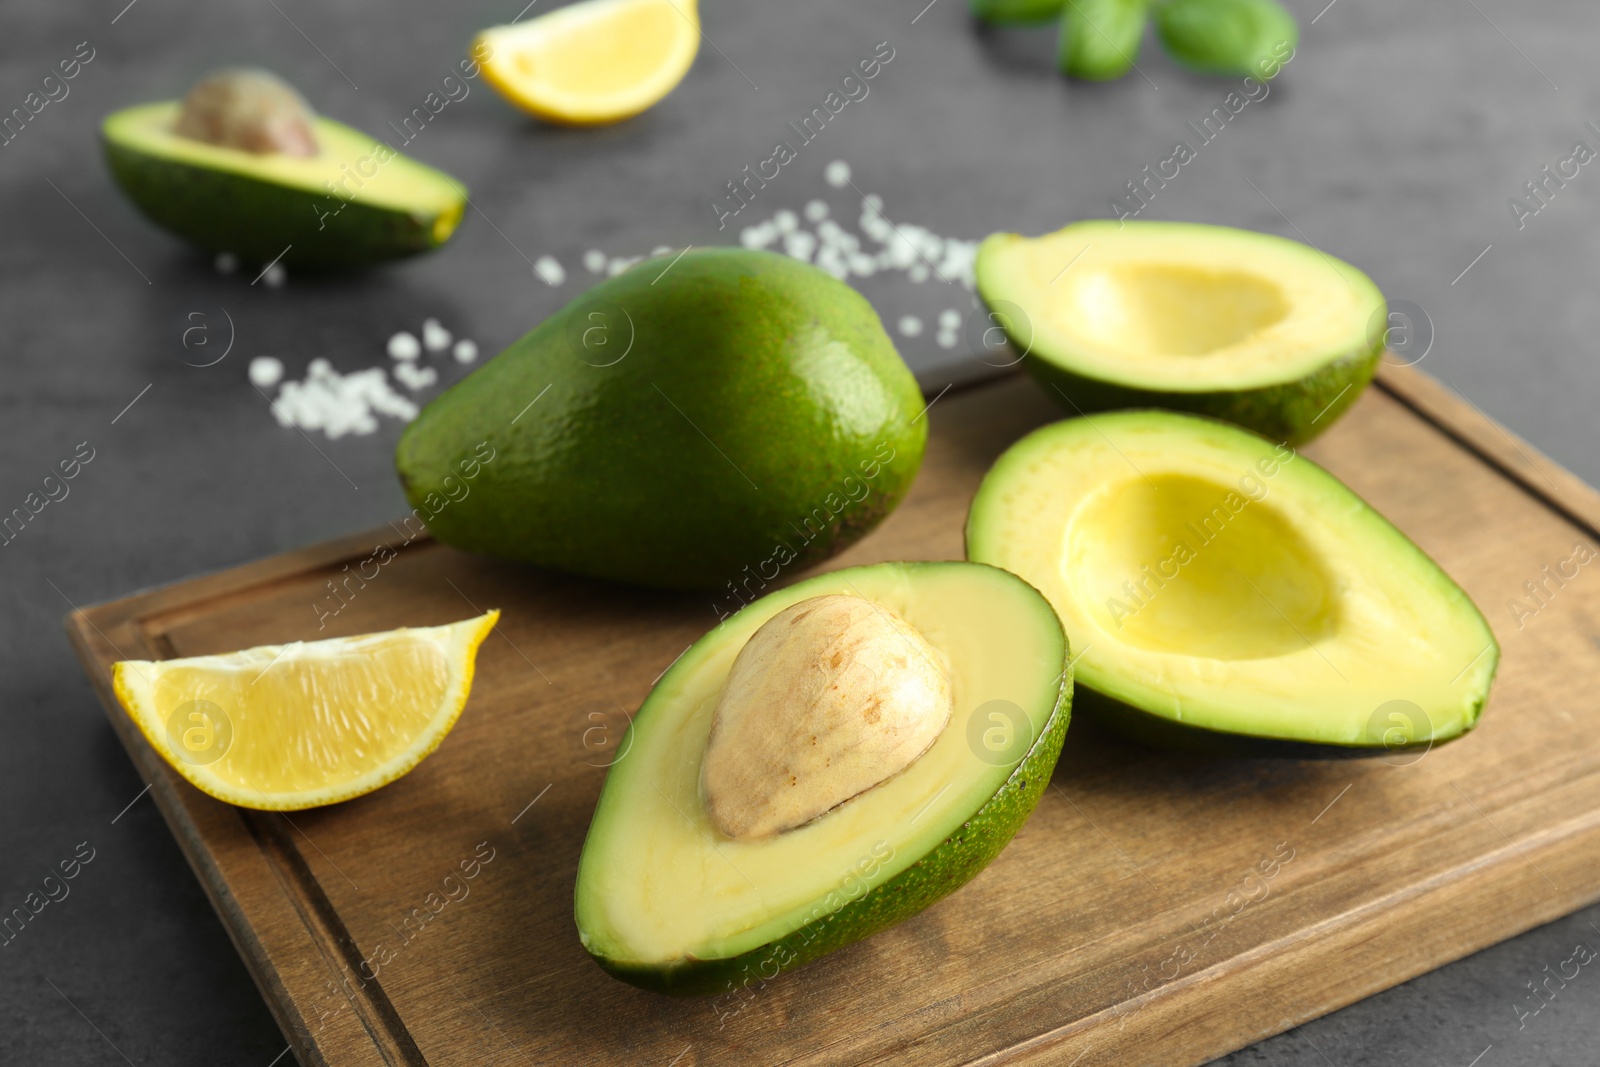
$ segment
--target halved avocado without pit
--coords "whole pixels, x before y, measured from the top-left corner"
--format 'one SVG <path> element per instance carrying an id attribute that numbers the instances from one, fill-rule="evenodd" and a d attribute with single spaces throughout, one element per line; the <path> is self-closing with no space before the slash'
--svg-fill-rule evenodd
<path id="1" fill-rule="evenodd" d="M 1161 411 L 1128 411 L 1071 419 L 1038 429 L 1010 447 L 988 473 L 972 503 L 967 526 L 968 558 L 1009 569 L 1040 589 L 1056 608 L 1076 653 L 1079 707 L 1139 741 L 1191 749 L 1299 757 L 1379 753 L 1430 746 L 1469 732 L 1484 709 L 1500 648 L 1478 608 L 1432 559 L 1336 478 L 1293 450 L 1216 420 Z"/>
<path id="2" fill-rule="evenodd" d="M 1205 414 L 1245 426 L 1277 441 L 1300 444 L 1329 427 L 1370 382 L 1384 347 L 1386 300 L 1369 278 L 1355 267 L 1295 241 L 1229 227 L 1135 220 L 1081 222 L 1040 238 L 993 234 L 980 245 L 975 268 L 978 291 L 1026 365 L 1066 410 L 1079 414 L 1120 408 L 1159 407 Z"/>
<path id="3" fill-rule="evenodd" d="M 750 986 L 914 915 L 968 881 L 997 855 L 1036 805 L 1049 780 L 1067 729 L 1072 687 L 1062 627 L 1040 593 L 1007 571 L 965 562 L 879 564 L 824 573 L 752 602 L 698 641 L 660 678 L 636 715 L 605 782 L 580 860 L 574 912 L 583 944 L 601 966 L 624 981 L 669 994 L 714 994 Z M 864 731 L 895 716 L 893 702 L 924 703 L 939 715 L 888 767 L 889 776 L 860 790 L 860 754 L 882 743 L 901 744 L 902 732 Z M 819 782 L 833 782 L 841 802 L 791 803 Z M 780 711 L 786 691 L 817 716 L 807 726 Z M 780 699 L 753 702 L 741 721 L 730 714 L 744 694 Z M 861 686 L 891 701 L 857 704 L 846 697 Z M 790 676 L 796 655 L 814 648 L 816 663 Z"/>
<path id="4" fill-rule="evenodd" d="M 317 149 L 311 155 L 249 150 L 181 135 L 176 131 L 183 105 L 178 100 L 129 107 L 109 115 L 103 125 L 104 152 L 113 176 L 134 204 L 153 222 L 206 251 L 233 253 L 246 263 L 281 262 L 288 266 L 322 268 L 372 264 L 428 251 L 444 243 L 456 230 L 466 205 L 466 188 L 452 177 L 406 157 L 373 137 L 322 116 L 309 117 Z"/>

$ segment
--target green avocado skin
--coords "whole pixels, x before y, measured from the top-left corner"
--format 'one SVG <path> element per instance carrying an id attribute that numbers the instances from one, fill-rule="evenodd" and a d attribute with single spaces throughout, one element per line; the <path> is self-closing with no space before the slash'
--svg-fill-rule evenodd
<path id="1" fill-rule="evenodd" d="M 332 268 L 362 266 L 423 253 L 443 243 L 434 236 L 437 214 L 419 215 L 349 200 L 340 209 L 340 198 L 139 152 L 107 139 L 103 143 L 107 163 L 118 184 L 138 209 L 155 224 L 207 251 L 233 253 L 246 263 L 265 263 L 281 255 L 284 265 L 302 268 Z"/>
<path id="2" fill-rule="evenodd" d="M 1072 712 L 1073 684 L 1069 649 L 1064 661 L 1058 698 L 1039 736 L 998 791 L 955 834 L 898 875 L 783 938 L 736 957 L 717 960 L 688 960 L 668 969 L 633 967 L 595 955 L 600 966 L 622 981 L 660 993 L 678 996 L 726 994 L 757 987 L 779 974 L 887 928 L 924 909 L 966 884 L 997 856 L 1037 806 L 1061 752 Z"/>
<path id="3" fill-rule="evenodd" d="M 1294 445 L 1309 441 L 1338 420 L 1372 380 L 1385 347 L 1381 339 L 1373 347 L 1334 358 L 1301 379 L 1248 390 L 1200 392 L 1167 391 L 1137 388 L 1077 374 L 1031 351 L 1024 356 L 1024 365 L 1070 415 L 1134 408 L 1161 408 L 1210 416 L 1250 429 L 1272 440 Z"/>
<path id="4" fill-rule="evenodd" d="M 920 466 L 928 432 L 921 393 L 868 302 L 851 288 L 814 267 L 774 253 L 716 247 L 647 261 L 596 286 L 428 405 L 401 437 L 395 461 L 408 497 L 437 539 L 467 550 L 619 582 L 683 589 L 729 588 L 751 597 L 777 576 L 823 561 L 867 533 L 900 502 Z"/>
<path id="5" fill-rule="evenodd" d="M 1475 726 L 1487 700 L 1487 691 L 1473 712 L 1472 725 L 1458 733 L 1425 742 L 1395 746 L 1380 744 L 1349 746 L 1245 735 L 1209 729 L 1156 715 L 1081 684 L 1076 693 L 1077 710 L 1128 740 L 1149 747 L 1224 757 L 1305 760 L 1362 759 L 1420 753 L 1464 736 Z"/>

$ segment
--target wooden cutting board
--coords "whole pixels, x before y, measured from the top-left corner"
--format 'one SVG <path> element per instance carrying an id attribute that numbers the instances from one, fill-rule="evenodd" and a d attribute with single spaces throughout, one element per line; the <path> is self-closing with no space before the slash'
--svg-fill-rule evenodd
<path id="1" fill-rule="evenodd" d="M 1600 733 L 1593 720 L 1600 661 L 1600 562 L 1533 602 L 1524 588 L 1584 545 L 1599 546 L 1600 496 L 1428 378 L 1388 367 L 1351 413 L 1307 451 L 1398 524 L 1466 588 L 1490 618 L 1505 653 L 1481 728 L 1422 757 L 1306 762 L 1205 758 L 1138 749 L 1075 719 L 1051 789 L 1010 847 L 970 885 L 911 921 L 758 988 L 711 1000 L 671 1000 L 612 981 L 580 949 L 571 913 L 575 868 L 595 800 L 627 719 L 664 668 L 715 621 L 711 596 L 630 590 L 476 558 L 387 527 L 74 613 L 67 626 L 109 715 L 303 1065 L 637 1064 L 1199 1064 L 1600 899 Z M 108 682 L 112 660 L 196 655 L 298 639 L 452 621 L 497 605 L 505 616 L 483 649 L 468 710 L 440 749 L 408 777 L 364 799 L 289 816 L 234 809 L 197 792 L 161 762 L 118 708 Z M 1012 379 L 949 394 L 935 402 L 927 463 L 910 497 L 880 530 L 836 562 L 961 557 L 964 510 L 983 472 L 1010 441 L 1059 413 L 1029 381 Z M 318 632 L 330 581 L 383 544 L 399 552 Z"/>

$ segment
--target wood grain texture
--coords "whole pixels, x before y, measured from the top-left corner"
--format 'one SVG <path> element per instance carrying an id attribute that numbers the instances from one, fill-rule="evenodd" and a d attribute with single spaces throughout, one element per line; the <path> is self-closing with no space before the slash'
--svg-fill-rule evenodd
<path id="1" fill-rule="evenodd" d="M 1051 789 L 1011 846 L 969 886 L 907 923 L 761 987 L 711 1000 L 673 1001 L 614 982 L 579 947 L 571 909 L 577 854 L 621 728 L 662 670 L 717 619 L 713 596 L 632 590 L 484 560 L 386 528 L 74 613 L 68 627 L 111 719 L 303 1064 L 990 1064 L 1194 1064 L 1265 1037 L 1600 899 L 1600 734 L 1586 723 L 1600 669 L 1600 581 L 1582 570 L 1529 615 L 1507 605 L 1579 542 L 1596 545 L 1600 496 L 1428 378 L 1389 367 L 1349 414 L 1306 451 L 1386 514 L 1458 579 L 1489 616 L 1505 655 L 1480 729 L 1424 756 L 1325 763 L 1206 758 L 1136 748 L 1075 720 Z M 366 798 L 290 816 L 238 811 L 202 795 L 164 767 L 114 703 L 107 671 L 112 660 L 204 654 L 267 643 L 452 621 L 494 606 L 505 616 L 482 650 L 469 708 L 442 747 L 407 778 Z M 946 396 L 932 407 L 929 457 L 910 498 L 884 526 L 834 564 L 961 557 L 964 510 L 983 472 L 1010 441 L 1059 413 L 1028 381 L 1013 379 Z M 400 552 L 318 631 L 326 583 L 382 542 Z M 468 866 L 467 896 L 443 904 L 443 878 Z M 1273 878 L 1246 877 L 1276 857 Z"/>

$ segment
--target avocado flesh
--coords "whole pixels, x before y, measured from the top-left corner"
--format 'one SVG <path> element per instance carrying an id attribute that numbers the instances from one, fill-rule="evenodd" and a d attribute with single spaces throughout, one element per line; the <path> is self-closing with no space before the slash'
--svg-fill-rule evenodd
<path id="1" fill-rule="evenodd" d="M 448 175 L 396 153 L 379 163 L 391 151 L 366 134 L 320 116 L 314 120 L 319 153 L 309 158 L 278 153 L 257 154 L 173 134 L 181 103 L 171 101 L 127 108 L 106 118 L 102 132 L 108 164 L 125 193 L 150 220 L 207 251 L 234 253 L 248 262 L 280 261 L 294 267 L 331 267 L 369 264 L 428 251 L 452 236 L 466 207 L 466 188 Z"/>
<path id="2" fill-rule="evenodd" d="M 1070 713 L 1071 679 L 1060 623 L 1039 593 L 1007 572 L 968 563 L 884 563 L 832 572 L 796 584 L 752 603 L 699 640 L 662 676 L 634 719 L 624 756 L 610 768 L 579 863 L 575 912 L 582 942 L 600 965 L 624 981 L 671 994 L 719 993 L 758 982 L 907 918 L 967 882 L 998 853 L 1038 802 L 1060 751 Z M 906 769 L 801 827 L 767 838 L 736 842 L 717 833 L 699 792 L 701 761 L 721 687 L 737 654 L 763 622 L 800 600 L 834 593 L 862 597 L 889 608 L 912 625 L 946 658 L 954 692 L 953 717 L 928 750 Z M 1004 720 L 971 721 L 990 701 L 1009 701 L 1026 715 L 1031 743 L 1018 732 L 987 760 L 969 739 Z"/>
<path id="3" fill-rule="evenodd" d="M 1381 752 L 1442 742 L 1472 729 L 1482 711 L 1500 654 L 1487 623 L 1467 595 L 1423 552 L 1337 479 L 1301 455 L 1219 421 L 1166 412 L 1136 410 L 1069 420 L 1041 428 L 1012 446 L 990 470 L 972 504 L 967 527 L 968 558 L 1007 568 L 1038 587 L 1054 605 L 1078 655 L 1074 669 L 1086 695 L 1079 705 L 1138 740 L 1194 747 L 1285 755 L 1336 754 L 1330 747 Z M 1393 701 L 1409 701 L 1421 714 L 1395 717 L 1385 707 Z"/>
<path id="4" fill-rule="evenodd" d="M 1335 422 L 1371 379 L 1383 350 L 1385 298 L 1364 273 L 1307 245 L 1269 235 L 1220 226 L 1144 221 L 1088 221 L 1036 238 L 996 233 L 981 244 L 976 263 L 977 288 L 1029 368 L 1063 407 L 1076 414 L 1130 407 L 1159 407 L 1211 415 L 1292 444 L 1307 441 Z"/>
<path id="5" fill-rule="evenodd" d="M 829 557 L 868 532 L 899 503 L 919 468 L 928 432 L 921 393 L 870 305 L 854 290 L 819 269 L 773 253 L 715 247 L 648 261 L 589 290 L 430 404 L 404 431 L 395 458 L 407 494 L 436 538 L 464 549 L 616 581 L 674 588 L 716 589 L 728 610 L 759 594 L 769 582 Z"/>

